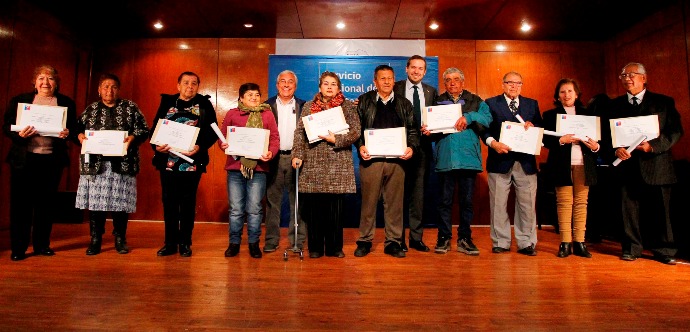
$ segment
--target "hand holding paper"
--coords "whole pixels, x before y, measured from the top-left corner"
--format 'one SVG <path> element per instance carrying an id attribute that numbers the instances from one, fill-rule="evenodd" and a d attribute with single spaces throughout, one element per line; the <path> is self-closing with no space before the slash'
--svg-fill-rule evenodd
<path id="1" fill-rule="evenodd" d="M 645 140 L 646 140 L 647 137 L 644 135 L 642 135 L 626 149 L 627 153 L 629 154 L 633 152 L 637 146 Z M 617 158 L 612 164 L 613 166 L 617 166 L 623 160 L 619 158 Z"/>

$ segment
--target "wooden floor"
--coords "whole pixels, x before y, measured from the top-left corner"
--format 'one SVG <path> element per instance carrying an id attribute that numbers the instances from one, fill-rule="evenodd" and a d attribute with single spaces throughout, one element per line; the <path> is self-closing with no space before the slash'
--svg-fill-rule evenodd
<path id="1" fill-rule="evenodd" d="M 20 262 L 10 262 L 6 232 L 0 234 L 3 241 L 0 257 L 0 330 L 116 330 L 139 331 L 224 330 L 291 331 L 306 330 L 393 331 L 524 330 L 684 330 L 690 328 L 690 267 L 684 260 L 675 266 L 667 266 L 649 259 L 626 262 L 619 260 L 619 244 L 607 241 L 590 246 L 594 258 L 556 258 L 559 237 L 550 227 L 539 231 L 538 257 L 527 257 L 516 253 L 514 245 L 510 254 L 492 254 L 488 227 L 473 228 L 475 242 L 482 253 L 476 258 L 454 251 L 444 255 L 411 251 L 405 259 L 393 258 L 382 253 L 383 229 L 377 229 L 375 245 L 371 254 L 363 258 L 353 257 L 358 230 L 350 228 L 345 230 L 345 259 L 327 258 L 301 260 L 291 252 L 288 261 L 282 259 L 287 240 L 283 239 L 280 250 L 255 260 L 249 256 L 244 239 L 240 255 L 234 258 L 223 258 L 228 236 L 227 224 L 197 223 L 194 234 L 193 258 L 157 257 L 156 252 L 162 244 L 163 224 L 159 222 L 130 222 L 128 238 L 132 253 L 122 256 L 113 251 L 112 236 L 105 236 L 104 252 L 96 256 L 84 256 L 88 238 L 88 224 L 55 224 L 52 245 L 58 255 L 51 257 L 30 257 Z M 425 229 L 424 239 L 431 247 L 435 243 L 436 229 Z"/>

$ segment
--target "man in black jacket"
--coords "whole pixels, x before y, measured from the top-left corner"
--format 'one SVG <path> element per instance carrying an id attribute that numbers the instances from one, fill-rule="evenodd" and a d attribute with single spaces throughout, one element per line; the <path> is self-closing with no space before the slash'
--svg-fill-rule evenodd
<path id="1" fill-rule="evenodd" d="M 360 157 L 360 174 L 362 201 L 360 224 L 360 235 L 354 255 L 361 258 L 370 252 L 376 224 L 376 212 L 378 200 L 382 195 L 384 202 L 385 238 L 384 253 L 400 258 L 405 257 L 405 253 L 402 249 L 401 242 L 403 227 L 403 205 L 405 176 L 404 163 L 411 158 L 418 144 L 419 136 L 419 130 L 415 125 L 411 103 L 402 95 L 394 93 L 393 89 L 395 80 L 393 68 L 387 65 L 380 65 L 375 68 L 374 83 L 377 89 L 359 96 L 358 111 L 360 117 L 363 134 L 356 143 Z M 398 158 L 373 158 L 364 144 L 364 129 L 374 129 L 397 128 L 404 127 L 406 132 L 407 147 L 403 155 Z"/>
<path id="2" fill-rule="evenodd" d="M 615 156 L 623 161 L 618 167 L 622 187 L 621 193 L 624 236 L 622 240 L 622 260 L 633 261 L 642 254 L 643 242 L 641 227 L 642 220 L 649 223 L 645 230 L 650 230 L 645 235 L 645 243 L 654 254 L 655 258 L 665 264 L 673 265 L 677 263 L 673 257 L 676 253 L 670 218 L 670 206 L 671 186 L 677 181 L 670 149 L 684 135 L 679 114 L 671 97 L 651 92 L 646 89 L 646 68 L 641 63 L 629 63 L 623 69 L 619 77 L 627 93 L 614 99 L 612 103 L 610 118 L 614 119 L 640 116 L 657 115 L 659 124 L 659 136 L 638 145 L 632 153 L 628 153 L 625 147 L 615 147 Z"/>
<path id="3" fill-rule="evenodd" d="M 278 126 L 280 137 L 280 150 L 278 158 L 273 158 L 270 163 L 269 175 L 267 179 L 267 191 L 266 198 L 267 204 L 265 224 L 265 243 L 263 251 L 267 253 L 276 251 L 279 246 L 282 199 L 287 188 L 290 207 L 290 219 L 288 231 L 288 239 L 292 248 L 295 244 L 301 249 L 306 238 L 306 227 L 298 215 L 298 230 L 297 239 L 295 239 L 294 219 L 295 185 L 294 170 L 291 165 L 291 153 L 295 130 L 300 117 L 301 110 L 305 101 L 294 96 L 298 81 L 296 74 L 288 69 L 280 73 L 276 80 L 277 95 L 268 99 L 265 103 L 270 105 Z"/>

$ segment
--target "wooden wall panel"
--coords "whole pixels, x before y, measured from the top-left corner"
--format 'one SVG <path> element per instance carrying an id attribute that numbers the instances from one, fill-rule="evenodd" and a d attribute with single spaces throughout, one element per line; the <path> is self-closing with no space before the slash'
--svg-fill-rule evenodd
<path id="1" fill-rule="evenodd" d="M 611 46 L 613 55 L 608 53 L 607 57 L 614 64 L 608 69 L 607 76 L 615 78 L 620 72 L 623 66 L 630 62 L 639 62 L 645 65 L 648 74 L 647 78 L 648 90 L 674 97 L 676 103 L 676 107 L 681 114 L 681 120 L 686 133 L 690 130 L 690 93 L 688 53 L 688 46 L 687 42 L 688 34 L 686 29 L 687 19 L 683 19 L 682 12 L 684 8 L 682 4 L 678 4 L 656 14 L 614 38 Z M 686 134 L 672 149 L 674 159 L 688 159 L 690 155 L 690 140 Z M 619 80 L 615 79 L 612 87 L 607 87 L 607 91 L 615 91 L 611 98 L 626 93 Z"/>

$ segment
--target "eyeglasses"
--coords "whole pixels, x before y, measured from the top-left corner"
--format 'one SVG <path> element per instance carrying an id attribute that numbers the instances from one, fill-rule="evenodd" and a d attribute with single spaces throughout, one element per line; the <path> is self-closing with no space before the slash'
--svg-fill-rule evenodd
<path id="1" fill-rule="evenodd" d="M 644 74 L 636 72 L 630 72 L 628 73 L 622 73 L 618 76 L 620 80 L 621 79 L 625 79 L 626 77 L 632 79 L 636 76 L 639 75 L 644 75 Z"/>
<path id="2" fill-rule="evenodd" d="M 523 85 L 523 82 L 509 81 L 504 81 L 503 83 L 510 86 L 518 86 L 518 87 Z"/>

